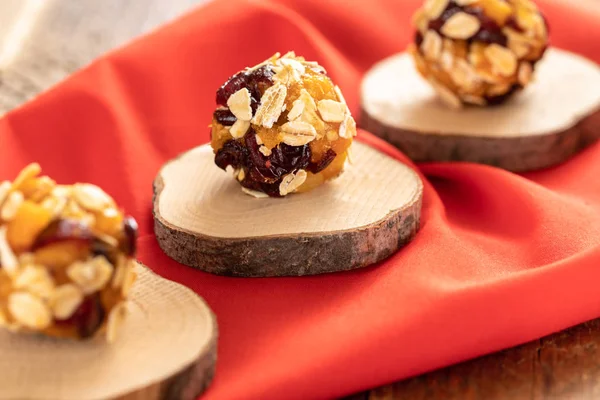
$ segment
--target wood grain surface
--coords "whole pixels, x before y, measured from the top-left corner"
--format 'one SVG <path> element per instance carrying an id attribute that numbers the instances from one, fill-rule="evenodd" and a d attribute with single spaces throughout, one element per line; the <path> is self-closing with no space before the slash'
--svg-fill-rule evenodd
<path id="1" fill-rule="evenodd" d="M 97 399 L 134 400 L 156 400 L 171 399 L 194 400 L 210 385 L 215 371 L 217 340 L 217 321 L 207 304 L 195 293 L 187 287 L 160 277 L 144 266 L 137 265 L 136 272 L 138 278 L 133 286 L 126 316 L 113 343 L 107 343 L 103 334 L 86 341 L 69 341 L 23 334 L 15 334 L 3 329 L 0 333 L 0 347 L 2 351 L 2 362 L 0 366 L 0 399 L 63 400 Z"/>
<path id="2" fill-rule="evenodd" d="M 414 238 L 419 228 L 423 189 L 422 181 L 412 169 L 372 148 L 358 142 L 352 145 L 353 163 L 345 166 L 345 171 L 336 179 L 301 195 L 291 194 L 284 199 L 256 198 L 243 193 L 241 185 L 231 175 L 214 166 L 214 153 L 210 145 L 199 146 L 166 163 L 159 172 L 154 184 L 154 229 L 158 243 L 166 254 L 180 263 L 214 274 L 247 277 L 282 276 L 299 276 L 344 271 L 368 266 L 389 257 Z"/>
<path id="3" fill-rule="evenodd" d="M 531 343 L 484 357 L 472 361 L 356 395 L 351 398 L 376 400 L 401 399 L 515 399 L 546 399 L 567 400 L 600 398 L 600 323 L 599 319 Z M 101 54 L 162 23 L 203 1 L 201 0 L 45 0 L 45 4 L 23 39 L 15 57 L 2 67 L 2 81 L 0 85 L 0 112 L 5 112 L 21 104 L 65 77 Z M 566 3 L 574 7 L 583 7 L 600 16 L 600 0 L 552 0 Z M 5 0 L 0 3 L 0 14 L 6 11 Z"/>
<path id="4" fill-rule="evenodd" d="M 553 48 L 549 50 L 536 68 L 536 79 L 520 93 L 500 107 L 466 107 L 458 111 L 443 104 L 431 85 L 419 75 L 414 66 L 413 57 L 407 52 L 396 54 L 379 62 L 368 71 L 362 81 L 361 96 L 362 114 L 359 123 L 362 128 L 392 143 L 415 162 L 446 162 L 451 161 L 472 162 L 490 165 L 516 172 L 522 172 L 546 168 L 563 162 L 600 138 L 600 132 L 596 127 L 600 122 L 600 68 L 597 64 L 571 52 Z M 531 118 L 543 114 L 545 118 Z M 573 82 L 565 85 L 565 81 Z"/>

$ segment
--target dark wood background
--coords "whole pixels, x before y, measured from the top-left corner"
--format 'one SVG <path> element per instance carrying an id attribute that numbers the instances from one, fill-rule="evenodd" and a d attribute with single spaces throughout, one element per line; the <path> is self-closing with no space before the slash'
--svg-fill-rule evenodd
<path id="1" fill-rule="evenodd" d="M 0 52 L 0 69 L 2 76 L 0 87 L 0 112 L 8 111 L 56 83 L 103 53 L 177 16 L 190 8 L 207 0 L 0 0 L 0 48 L 5 48 L 9 41 L 15 48 L 14 53 Z M 600 320 L 595 320 L 554 335 L 514 348 L 417 377 L 354 395 L 348 399 L 380 400 L 397 399 L 423 400 L 428 399 L 470 400 L 523 399 L 555 399 L 559 400 L 600 399 Z M 600 0 L 553 0 L 566 2 L 575 7 L 586 7 L 600 15 Z"/>

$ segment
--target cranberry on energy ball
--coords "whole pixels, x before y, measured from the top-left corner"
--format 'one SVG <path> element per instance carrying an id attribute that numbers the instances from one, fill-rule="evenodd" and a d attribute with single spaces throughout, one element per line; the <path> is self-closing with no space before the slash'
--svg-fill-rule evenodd
<path id="1" fill-rule="evenodd" d="M 273 72 L 270 66 L 266 65 L 256 69 L 248 71 L 242 71 L 229 78 L 227 82 L 217 91 L 216 100 L 217 105 L 226 106 L 229 99 L 233 94 L 243 88 L 248 88 L 253 98 L 258 102 L 265 90 L 273 84 L 272 78 L 273 76 Z"/>
<path id="2" fill-rule="evenodd" d="M 282 56 L 278 54 L 255 67 L 249 68 L 234 75 L 216 92 L 217 107 L 213 116 L 211 143 L 215 153 L 215 164 L 225 170 L 232 170 L 235 178 L 243 188 L 245 193 L 257 197 L 282 197 L 290 193 L 307 191 L 336 176 L 342 171 L 348 150 L 356 133 L 356 125 L 338 87 L 334 85 L 322 67 L 314 62 L 309 62 L 293 53 Z"/>

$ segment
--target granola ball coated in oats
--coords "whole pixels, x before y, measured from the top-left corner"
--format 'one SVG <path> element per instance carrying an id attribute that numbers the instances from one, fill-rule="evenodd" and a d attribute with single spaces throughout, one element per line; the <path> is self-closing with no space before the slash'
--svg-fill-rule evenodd
<path id="1" fill-rule="evenodd" d="M 215 153 L 215 163 L 222 169 L 231 171 L 242 186 L 243 192 L 256 197 L 281 197 L 293 192 L 306 192 L 341 173 L 353 139 L 356 134 L 356 126 L 339 88 L 335 86 L 322 67 L 315 62 L 309 62 L 291 52 L 283 56 L 277 54 L 268 60 L 254 67 L 245 69 L 230 78 L 217 92 L 217 108 L 213 115 L 211 143 Z"/>
<path id="2" fill-rule="evenodd" d="M 414 23 L 417 29 L 415 44 L 411 48 L 418 71 L 436 90 L 442 100 L 452 107 L 459 108 L 464 104 L 469 104 L 482 106 L 500 104 L 531 81 L 535 65 L 542 57 L 548 45 L 548 28 L 545 20 L 532 0 L 426 0 L 423 7 L 414 15 Z"/>
<path id="3" fill-rule="evenodd" d="M 135 279 L 134 262 L 137 223 L 130 217 L 125 217 L 112 198 L 97 186 L 89 184 L 59 185 L 49 177 L 40 175 L 41 169 L 38 164 L 31 164 L 22 171 L 13 182 L 5 181 L 0 184 L 0 325 L 14 331 L 37 332 L 48 336 L 78 339 L 87 338 L 104 329 L 110 342 L 115 338 L 118 326 L 125 314 L 128 293 Z"/>

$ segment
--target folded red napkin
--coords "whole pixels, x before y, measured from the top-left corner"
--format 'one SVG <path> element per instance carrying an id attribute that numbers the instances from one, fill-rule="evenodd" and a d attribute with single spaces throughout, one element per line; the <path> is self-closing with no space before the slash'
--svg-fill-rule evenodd
<path id="1" fill-rule="evenodd" d="M 382 264 L 354 272 L 300 278 L 238 279 L 207 275 L 173 262 L 161 252 L 152 233 L 152 182 L 161 164 L 179 153 L 207 141 L 215 91 L 234 71 L 259 62 L 277 51 L 293 51 L 322 63 L 342 89 L 356 115 L 358 111 L 358 89 L 362 73 L 377 60 L 404 49 L 412 36 L 409 18 L 419 2 L 410 0 L 346 1 L 303 0 L 261 1 L 219 0 L 101 59 L 42 96 L 0 120 L 0 178 L 12 178 L 26 163 L 38 160 L 49 174 L 62 182 L 91 181 L 105 188 L 141 222 L 140 259 L 158 273 L 189 286 L 205 298 L 218 316 L 220 335 L 217 375 L 206 398 L 322 398 L 349 394 L 528 341 L 600 315 L 600 145 L 595 145 L 562 166 L 521 176 L 489 167 L 465 164 L 432 164 L 420 166 L 426 180 L 422 230 L 412 244 Z M 554 44 L 600 60 L 600 21 L 591 15 L 549 2 L 542 4 L 551 24 Z M 360 139 L 405 162 L 399 152 L 363 131 Z"/>

